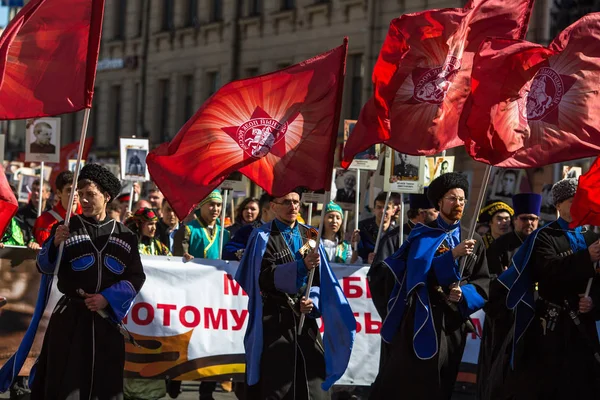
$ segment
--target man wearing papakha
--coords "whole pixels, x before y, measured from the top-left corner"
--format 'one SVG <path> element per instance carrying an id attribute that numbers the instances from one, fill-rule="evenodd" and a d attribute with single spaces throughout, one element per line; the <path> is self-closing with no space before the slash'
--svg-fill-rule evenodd
<path id="1" fill-rule="evenodd" d="M 428 224 L 415 226 L 406 241 L 396 253 L 384 261 L 393 273 L 396 283 L 389 302 L 388 313 L 381 329 L 382 338 L 390 344 L 389 354 L 373 385 L 371 399 L 385 399 L 394 394 L 413 400 L 450 399 L 452 394 L 462 357 L 468 333 L 475 330 L 468 316 L 482 308 L 488 296 L 489 278 L 485 249 L 480 236 L 475 234 L 473 240 L 466 239 L 468 233 L 460 225 L 467 199 L 469 185 L 465 176 L 459 173 L 446 173 L 431 182 L 428 191 L 429 200 L 439 211 L 438 219 Z"/>
<path id="2" fill-rule="evenodd" d="M 600 286 L 596 262 L 600 260 L 600 241 L 593 231 L 584 227 L 570 228 L 572 202 L 577 190 L 578 179 L 564 179 L 553 185 L 551 193 L 553 202 L 560 216 L 557 220 L 533 232 L 527 239 L 513 258 L 513 263 L 497 280 L 507 291 L 506 306 L 515 311 L 511 367 L 505 386 L 511 399 L 600 399 L 600 345 L 595 321 L 599 320 Z M 537 295 L 535 299 L 535 286 L 537 282 Z"/>

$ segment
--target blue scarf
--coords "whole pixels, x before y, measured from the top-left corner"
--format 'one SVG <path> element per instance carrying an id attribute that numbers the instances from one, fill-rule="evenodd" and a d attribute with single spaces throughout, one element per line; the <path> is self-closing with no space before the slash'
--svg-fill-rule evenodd
<path id="1" fill-rule="evenodd" d="M 558 218 L 557 222 L 561 228 L 565 233 L 568 239 L 571 248 L 574 253 L 588 248 L 584 237 L 582 231 L 583 227 L 578 227 L 573 230 L 569 229 L 569 223 L 562 218 Z"/>

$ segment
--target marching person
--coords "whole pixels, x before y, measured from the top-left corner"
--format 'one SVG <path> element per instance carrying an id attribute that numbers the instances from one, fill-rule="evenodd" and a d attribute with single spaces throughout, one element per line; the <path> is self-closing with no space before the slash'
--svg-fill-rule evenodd
<path id="1" fill-rule="evenodd" d="M 469 316 L 483 306 L 488 296 L 489 277 L 484 247 L 480 237 L 475 234 L 472 240 L 466 239 L 460 224 L 467 199 L 469 183 L 461 173 L 447 173 L 435 179 L 429 186 L 428 197 L 440 212 L 437 220 L 429 224 L 416 226 L 401 248 L 385 261 L 394 274 L 396 285 L 390 301 L 391 307 L 382 326 L 381 334 L 384 340 L 391 344 L 385 365 L 381 369 L 373 386 L 371 399 L 383 399 L 400 390 L 407 399 L 450 399 L 457 376 L 465 345 L 467 333 L 474 330 Z"/>
<path id="2" fill-rule="evenodd" d="M 241 260 L 250 236 L 254 228 L 261 226 L 266 223 L 272 221 L 275 217 L 270 208 L 270 205 L 273 198 L 267 193 L 263 193 L 259 199 L 260 217 L 258 223 L 248 224 L 243 226 L 238 230 L 233 238 L 225 245 L 223 253 L 223 259 L 228 260 Z"/>
<path id="3" fill-rule="evenodd" d="M 31 399 L 118 399 L 123 397 L 123 374 L 125 358 L 124 339 L 116 325 L 122 320 L 145 280 L 135 235 L 122 224 L 106 217 L 106 204 L 119 194 L 120 181 L 105 168 L 97 164 L 87 164 L 81 169 L 77 188 L 83 211 L 82 215 L 73 216 L 69 226 L 57 224 L 39 254 L 37 262 L 38 269 L 45 274 L 53 274 L 59 259 L 58 288 L 63 294 L 57 305 L 47 328 L 32 387 Z M 59 246 L 64 243 L 63 254 L 59 255 Z"/>
<path id="4" fill-rule="evenodd" d="M 221 194 L 219 190 L 214 190 L 204 199 L 199 203 L 198 208 L 194 214 L 195 218 L 180 228 L 175 234 L 173 248 L 173 255 L 182 256 L 188 261 L 194 258 L 211 259 L 219 259 L 219 241 L 221 229 L 224 229 L 219 218 L 221 214 L 223 203 Z M 212 394 L 216 388 L 217 383 L 212 381 L 202 381 L 199 388 L 200 400 L 208 399 L 212 399 Z M 176 397 L 180 390 L 180 381 L 170 381 L 167 390 L 172 397 Z M 229 233 L 226 229 L 223 233 L 223 247 L 229 240 Z M 223 382 L 222 384 L 230 392 L 230 382 Z"/>
<path id="5" fill-rule="evenodd" d="M 53 227 L 58 223 L 65 219 L 73 183 L 73 174 L 70 170 L 59 173 L 55 181 L 56 195 L 59 201 L 52 209 L 41 214 L 39 218 L 35 221 L 33 228 L 33 235 L 37 243 L 42 244 L 49 238 Z M 82 213 L 77 193 L 75 193 L 73 201 L 72 210 L 73 215 Z"/>
<path id="6" fill-rule="evenodd" d="M 391 271 L 383 261 L 395 253 L 400 246 L 400 227 L 396 227 L 382 237 L 373 261 L 368 273 L 368 280 L 373 302 L 382 320 L 384 320 L 387 314 L 387 305 L 395 283 L 394 277 Z M 404 240 L 418 223 L 428 224 L 436 220 L 438 216 L 438 211 L 431 204 L 427 196 L 427 187 L 424 194 L 410 194 L 409 199 L 410 207 L 407 213 L 409 220 L 403 227 Z M 388 346 L 383 340 L 380 355 L 380 368 L 384 366 L 387 354 Z"/>
<path id="7" fill-rule="evenodd" d="M 386 193 L 381 191 L 375 199 L 374 204 L 374 216 L 366 219 L 359 222 L 360 240 L 358 247 L 359 256 L 368 263 L 372 263 L 375 255 L 375 242 L 376 244 L 380 224 L 383 224 L 382 236 L 393 229 L 395 225 L 393 217 L 397 212 L 400 201 L 400 196 L 396 193 L 392 193 L 388 204 L 385 204 L 386 200 Z"/>
<path id="8" fill-rule="evenodd" d="M 159 240 L 155 237 L 156 233 L 156 226 L 159 218 L 153 209 L 145 208 L 140 208 L 133 216 L 129 226 L 136 235 L 138 239 L 138 247 L 139 253 L 144 255 L 165 256 L 170 256 L 171 254 L 168 248 Z M 166 384 L 164 380 L 158 379 L 148 379 L 126 378 L 124 381 L 124 395 L 125 399 L 138 400 L 136 399 L 153 400 L 158 400 L 166 395 Z"/>
<path id="9" fill-rule="evenodd" d="M 359 260 L 358 252 L 353 252 L 353 247 L 355 247 L 360 239 L 358 230 L 353 231 L 351 243 L 344 241 L 343 215 L 343 210 L 339 205 L 332 201 L 326 206 L 325 213 L 325 221 L 323 227 L 324 230 L 321 239 L 321 243 L 327 255 L 328 261 L 332 263 L 351 264 L 362 263 L 362 259 Z"/>
<path id="10" fill-rule="evenodd" d="M 595 321 L 600 317 L 597 306 L 600 301 L 600 285 L 596 264 L 600 259 L 600 242 L 594 231 L 580 227 L 571 230 L 571 205 L 577 189 L 577 178 L 560 180 L 552 188 L 551 193 L 554 204 L 560 216 L 557 220 L 533 232 L 515 255 L 511 267 L 498 278 L 499 282 L 509 290 L 506 305 L 515 311 L 513 363 L 514 372 L 509 375 L 506 386 L 512 399 L 600 399 L 600 345 Z M 538 287 L 538 299 L 534 298 L 535 282 Z M 591 279 L 590 293 L 586 292 Z"/>
<path id="11" fill-rule="evenodd" d="M 50 205 L 47 200 L 49 199 L 51 192 L 51 188 L 47 181 L 43 182 L 42 188 L 40 188 L 40 180 L 35 180 L 32 184 L 32 190 L 29 203 L 19 209 L 15 217 L 22 231 L 26 245 L 32 249 L 36 250 L 40 250 L 41 243 L 36 242 L 33 232 L 33 227 L 38 216 L 39 196 L 42 196 L 42 212 L 51 209 Z"/>
<path id="12" fill-rule="evenodd" d="M 161 207 L 162 215 L 156 226 L 156 234 L 159 240 L 168 247 L 169 251 L 173 251 L 174 240 L 175 236 L 181 225 L 179 219 L 166 199 L 163 199 Z"/>
<path id="13" fill-rule="evenodd" d="M 236 233 L 245 225 L 250 225 L 255 228 L 262 225 L 261 220 L 259 199 L 249 197 L 244 199 L 237 209 L 235 217 L 235 223 L 227 228 L 232 238 L 235 237 Z"/>
<path id="14" fill-rule="evenodd" d="M 310 228 L 297 222 L 300 200 L 299 192 L 292 192 L 284 196 L 272 199 L 271 208 L 277 219 L 254 230 L 237 272 L 236 279 L 249 296 L 249 322 L 244 340 L 246 352 L 246 378 L 250 399 L 308 399 L 317 400 L 330 398 L 329 388 L 343 374 L 349 360 L 356 323 L 351 310 L 328 263 L 322 246 L 318 246 L 318 252 L 312 252 L 310 245 Z M 328 327 L 324 345 L 315 319 L 321 316 Z M 313 285 L 308 299 L 304 295 L 309 272 L 315 270 Z M 302 313 L 306 316 L 303 330 L 298 334 L 298 326 Z"/>
<path id="15" fill-rule="evenodd" d="M 501 236 L 511 231 L 511 218 L 514 214 L 514 210 L 507 204 L 501 201 L 492 201 L 482 208 L 477 222 L 488 224 L 490 229 L 482 237 L 484 243 L 487 250 L 493 242 Z"/>
<path id="16" fill-rule="evenodd" d="M 490 300 L 484 308 L 486 313 L 481 340 L 479 355 L 477 377 L 477 385 L 478 399 L 482 400 L 497 399 L 503 399 L 504 378 L 508 373 L 512 336 L 511 331 L 513 314 L 506 308 L 505 298 L 499 301 L 494 301 L 495 284 L 490 285 Z M 492 281 L 510 266 L 514 255 L 526 240 L 538 227 L 542 196 L 534 193 L 522 193 L 513 196 L 514 215 L 513 220 L 514 230 L 501 236 L 494 241 L 487 250 L 488 267 Z"/>

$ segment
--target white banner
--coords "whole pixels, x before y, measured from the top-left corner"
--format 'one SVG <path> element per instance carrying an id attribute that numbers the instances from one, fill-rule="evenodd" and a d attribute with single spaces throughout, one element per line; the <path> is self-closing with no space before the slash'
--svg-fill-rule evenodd
<path id="1" fill-rule="evenodd" d="M 144 347 L 138 348 L 127 344 L 127 360 L 125 368 L 129 376 L 156 377 L 169 376 L 174 379 L 191 380 L 215 375 L 240 377 L 245 372 L 243 339 L 248 320 L 247 297 L 234 279 L 237 263 L 218 260 L 207 260 L 199 259 L 184 264 L 179 258 L 143 256 L 142 260 L 147 279 L 126 320 L 126 326 Z M 375 379 L 379 360 L 379 337 L 380 321 L 370 298 L 366 277 L 367 267 L 334 265 L 333 268 L 352 307 L 357 320 L 357 334 L 349 367 L 339 384 L 368 385 Z"/>

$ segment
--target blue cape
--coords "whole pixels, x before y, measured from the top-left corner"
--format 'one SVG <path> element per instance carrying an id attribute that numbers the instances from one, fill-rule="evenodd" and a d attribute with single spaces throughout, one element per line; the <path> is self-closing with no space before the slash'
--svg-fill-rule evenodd
<path id="1" fill-rule="evenodd" d="M 514 333 L 513 348 L 511 360 L 511 365 L 514 369 L 515 357 L 515 350 L 518 343 L 526 332 L 535 315 L 534 282 L 531 276 L 530 268 L 528 268 L 530 259 L 538 234 L 544 229 L 550 226 L 550 223 L 543 227 L 539 228 L 528 237 L 513 257 L 510 267 L 498 277 L 498 282 L 502 284 L 508 291 L 506 302 L 507 308 L 514 311 Z M 581 227 L 574 230 L 575 235 L 570 235 L 568 229 L 568 224 L 560 218 L 557 221 L 559 225 L 565 232 L 574 251 L 577 251 L 587 247 L 585 243 L 585 239 L 581 236 Z M 574 243 L 577 239 L 575 236 L 579 236 L 579 243 Z"/>
<path id="2" fill-rule="evenodd" d="M 413 344 L 414 352 L 419 359 L 430 359 L 437 354 L 439 345 L 433 319 L 427 285 L 427 274 L 433 269 L 439 284 L 443 286 L 447 286 L 460 280 L 458 272 L 458 264 L 453 258 L 451 250 L 434 258 L 436 251 L 450 233 L 440 228 L 435 228 L 418 223 L 412 230 L 409 236 L 399 250 L 384 261 L 394 275 L 396 282 L 388 304 L 388 314 L 382 325 L 381 334 L 384 341 L 390 343 L 400 327 L 405 312 L 407 300 L 414 294 L 415 298 L 415 310 Z M 461 285 L 464 301 L 458 303 L 459 311 L 466 317 L 484 306 L 485 301 L 472 284 Z"/>
<path id="3" fill-rule="evenodd" d="M 329 265 L 323 248 L 319 244 L 320 262 L 320 287 L 315 291 L 311 291 L 311 297 L 323 318 L 326 328 L 323 337 L 326 371 L 326 379 L 321 386 L 326 392 L 344 373 L 348 365 L 356 331 L 356 321 L 349 304 L 340 286 Z M 248 385 L 256 385 L 260 379 L 260 363 L 263 347 L 262 301 L 259 284 L 259 278 L 262 261 L 270 235 L 271 223 L 267 223 L 253 231 L 235 277 L 239 283 L 249 296 L 249 319 L 244 341 L 246 353 L 246 372 Z"/>

